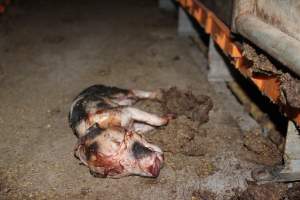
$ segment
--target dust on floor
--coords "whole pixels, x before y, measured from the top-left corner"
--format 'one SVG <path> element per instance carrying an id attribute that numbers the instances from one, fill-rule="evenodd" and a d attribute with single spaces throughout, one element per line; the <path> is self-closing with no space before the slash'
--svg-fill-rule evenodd
<path id="1" fill-rule="evenodd" d="M 205 71 L 207 65 L 206 60 L 200 53 L 196 59 L 191 54 L 195 49 L 191 42 L 176 35 L 176 18 L 171 14 L 160 12 L 155 1 L 146 0 L 110 1 L 102 2 L 94 0 L 54 1 L 31 0 L 18 2 L 2 20 L 0 27 L 0 50 L 1 54 L 0 69 L 0 123 L 1 127 L 0 158 L 0 199 L 229 199 L 246 190 L 251 170 L 257 165 L 255 156 L 245 159 L 244 154 L 252 150 L 244 147 L 244 138 L 234 119 L 225 111 L 221 96 L 215 93 L 207 81 Z M 68 110 L 73 97 L 80 91 L 88 86 L 96 83 L 129 88 L 148 89 L 167 88 L 175 86 L 183 90 L 190 90 L 195 95 L 208 95 L 215 107 L 209 112 L 209 122 L 198 124 L 188 118 L 192 116 L 180 115 L 167 126 L 148 135 L 149 138 L 166 148 L 166 164 L 157 179 L 137 177 L 128 177 L 120 179 L 102 179 L 91 176 L 86 167 L 81 165 L 73 156 L 72 150 L 76 140 L 68 126 L 67 119 Z M 157 105 L 157 113 L 165 111 Z"/>

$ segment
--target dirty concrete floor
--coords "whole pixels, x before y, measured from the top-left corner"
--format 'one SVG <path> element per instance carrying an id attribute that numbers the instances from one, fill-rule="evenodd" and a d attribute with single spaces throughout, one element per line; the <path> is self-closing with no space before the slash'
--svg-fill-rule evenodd
<path id="1" fill-rule="evenodd" d="M 251 162 L 241 159 L 242 135 L 235 121 L 223 108 L 222 97 L 214 92 L 206 79 L 206 59 L 200 52 L 195 54 L 196 48 L 188 39 L 180 38 L 176 35 L 176 16 L 159 11 L 155 1 L 145 0 L 110 1 L 102 2 L 94 0 L 54 1 L 18 1 L 1 20 L 0 31 L 0 123 L 1 129 L 0 156 L 0 199 L 191 199 L 194 194 L 204 193 L 217 199 L 229 199 L 237 191 L 246 189 L 247 184 L 246 179 L 250 179 L 250 171 L 255 165 Z M 67 121 L 68 110 L 73 97 L 86 87 L 96 83 L 131 88 L 147 89 L 166 88 L 173 86 L 183 89 L 190 89 L 196 94 L 207 94 L 213 99 L 214 107 L 210 114 L 210 121 L 200 127 L 205 133 L 207 143 L 202 143 L 204 150 L 206 144 L 211 151 L 195 158 L 182 155 L 174 156 L 168 153 L 166 165 L 157 179 L 137 177 L 128 177 L 120 179 L 102 179 L 91 176 L 86 167 L 79 164 L 72 152 L 76 139 L 69 127 Z"/>

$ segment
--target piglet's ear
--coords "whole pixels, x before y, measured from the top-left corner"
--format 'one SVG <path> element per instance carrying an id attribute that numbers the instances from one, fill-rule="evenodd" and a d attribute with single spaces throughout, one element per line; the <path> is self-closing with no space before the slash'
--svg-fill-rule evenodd
<path id="1" fill-rule="evenodd" d="M 79 144 L 75 150 L 74 154 L 83 164 L 88 165 L 87 163 L 87 159 L 84 151 L 84 146 Z"/>
<path id="2" fill-rule="evenodd" d="M 81 144 L 85 144 L 87 141 L 92 140 L 96 137 L 102 134 L 105 130 L 105 129 L 100 128 L 99 124 L 97 123 L 94 124 L 86 130 L 85 135 L 80 138 L 79 137 L 78 143 Z"/>

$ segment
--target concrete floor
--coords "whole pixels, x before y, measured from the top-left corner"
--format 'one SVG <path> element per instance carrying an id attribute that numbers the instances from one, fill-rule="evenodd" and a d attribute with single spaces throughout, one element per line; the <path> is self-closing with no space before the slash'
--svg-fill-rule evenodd
<path id="1" fill-rule="evenodd" d="M 195 47 L 188 39 L 180 38 L 176 35 L 176 16 L 159 11 L 155 1 L 145 0 L 109 1 L 84 0 L 64 1 L 46 1 L 21 1 L 10 10 L 2 21 L 0 27 L 0 119 L 1 133 L 0 150 L 1 154 L 0 183 L 0 198 L 9 199 L 191 199 L 193 192 L 206 190 L 214 194 L 217 199 L 229 199 L 235 191 L 245 189 L 246 181 L 253 166 L 245 161 L 239 160 L 236 152 L 241 148 L 242 144 L 240 131 L 234 120 L 223 110 L 222 97 L 213 91 L 206 78 L 206 59 Z M 211 96 L 215 105 L 210 117 L 210 122 L 204 126 L 212 136 L 213 141 L 221 146 L 214 146 L 217 153 L 208 156 L 218 164 L 216 173 L 203 178 L 196 175 L 193 171 L 172 169 L 168 163 L 157 180 L 138 177 L 127 177 L 119 180 L 94 178 L 73 156 L 72 150 L 76 140 L 67 123 L 68 110 L 74 96 L 84 88 L 97 83 L 118 86 L 127 88 L 152 89 L 174 86 L 184 89 L 191 89 L 197 94 L 206 94 Z"/>

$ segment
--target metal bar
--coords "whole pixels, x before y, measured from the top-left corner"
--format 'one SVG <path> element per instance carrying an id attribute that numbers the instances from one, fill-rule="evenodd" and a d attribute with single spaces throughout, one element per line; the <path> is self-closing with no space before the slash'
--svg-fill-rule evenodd
<path id="1" fill-rule="evenodd" d="M 254 43 L 255 44 L 285 65 L 288 68 L 299 76 L 300 76 L 300 58 L 299 54 L 300 50 L 300 41 L 297 40 L 291 37 L 277 29 L 272 26 L 265 23 L 255 16 L 249 15 L 238 16 L 236 22 L 236 26 L 237 32 Z"/>
<path id="2" fill-rule="evenodd" d="M 286 140 L 284 155 L 284 159 L 285 165 L 283 169 L 280 172 L 278 177 L 281 179 L 285 181 L 299 181 L 300 179 L 300 145 L 299 147 L 300 141 L 300 136 L 298 131 L 297 128 L 292 121 L 289 121 L 287 133 Z"/>
<path id="3" fill-rule="evenodd" d="M 216 15 L 204 6 L 201 2 L 194 0 L 179 0 L 180 5 L 192 16 L 193 16 L 198 23 L 204 28 L 206 33 L 211 35 L 214 40 L 220 47 L 224 52 L 230 55 L 230 57 L 234 58 L 238 58 L 242 57 L 241 51 L 234 44 L 231 39 L 230 30 Z"/>

